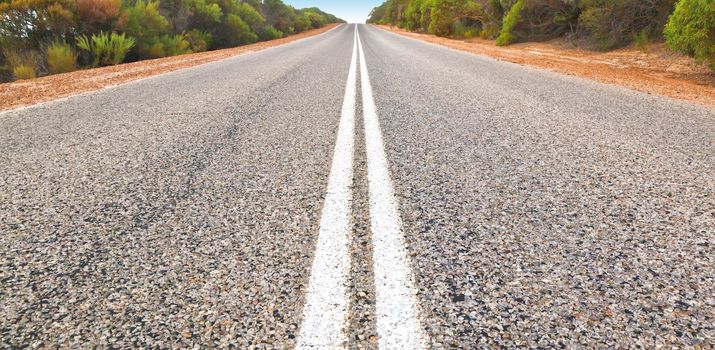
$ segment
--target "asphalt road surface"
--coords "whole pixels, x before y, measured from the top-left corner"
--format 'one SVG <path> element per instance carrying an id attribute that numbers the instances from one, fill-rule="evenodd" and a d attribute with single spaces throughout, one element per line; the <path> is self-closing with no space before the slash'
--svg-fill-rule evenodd
<path id="1" fill-rule="evenodd" d="M 687 103 L 454 51 L 399 36 L 365 25 L 343 25 L 330 32 L 286 45 L 0 115 L 0 348 L 219 348 L 258 349 L 567 348 L 715 348 L 715 110 Z"/>

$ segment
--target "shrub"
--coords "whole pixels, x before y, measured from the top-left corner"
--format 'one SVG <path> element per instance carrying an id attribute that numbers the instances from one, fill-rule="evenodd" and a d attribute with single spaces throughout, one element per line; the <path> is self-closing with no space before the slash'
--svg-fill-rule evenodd
<path id="1" fill-rule="evenodd" d="M 76 68 L 77 55 L 67 43 L 61 42 L 55 42 L 48 47 L 46 51 L 48 67 L 51 74 L 56 74 L 74 71 Z"/>
<path id="2" fill-rule="evenodd" d="M 386 24 L 391 23 L 384 20 L 387 14 L 387 8 L 391 0 L 388 0 L 373 9 L 370 13 L 367 22 L 370 23 L 382 24 Z"/>
<path id="3" fill-rule="evenodd" d="M 715 2 L 708 0 L 681 0 L 677 5 L 664 30 L 665 37 L 668 45 L 675 50 L 679 51 L 693 57 L 699 62 L 707 62 L 714 71 L 715 69 Z"/>
<path id="4" fill-rule="evenodd" d="M 318 9 L 305 9 L 307 10 L 303 10 L 303 14 L 309 18 L 310 22 L 310 27 L 313 28 L 319 28 L 323 26 L 328 23 L 328 21 L 327 17 L 322 14 L 318 12 L 315 11 Z"/>
<path id="5" fill-rule="evenodd" d="M 135 44 L 135 40 L 122 34 L 101 32 L 92 36 L 90 41 L 86 36 L 82 35 L 77 38 L 77 47 L 83 50 L 90 52 L 93 56 L 93 61 L 92 66 L 105 65 L 112 65 L 121 63 L 124 59 L 129 51 Z"/>
<path id="6" fill-rule="evenodd" d="M 154 41 L 152 45 L 150 46 L 145 46 L 142 51 L 145 58 L 158 58 L 165 57 L 165 52 L 163 44 L 159 41 Z"/>
<path id="7" fill-rule="evenodd" d="M 481 22 L 487 17 L 481 5 L 473 1 L 455 0 L 435 0 L 432 5 L 430 16 L 429 32 L 438 36 L 449 36 L 453 34 L 457 22 L 462 21 L 466 23 L 473 22 Z"/>
<path id="8" fill-rule="evenodd" d="M 504 19 L 502 28 L 499 35 L 496 40 L 496 45 L 500 46 L 507 45 L 513 42 L 516 38 L 513 32 L 515 27 L 521 20 L 521 12 L 524 6 L 524 0 L 518 0 L 510 9 Z"/>
<path id="9" fill-rule="evenodd" d="M 431 11 L 430 15 L 431 19 L 428 29 L 429 33 L 433 34 L 437 36 L 449 36 L 451 33 L 452 23 L 452 19 L 447 16 L 440 8 L 435 7 Z"/>
<path id="10" fill-rule="evenodd" d="M 582 11 L 579 17 L 579 25 L 590 38 L 598 44 L 600 49 L 607 50 L 627 44 L 643 30 L 652 35 L 651 28 L 663 28 L 673 8 L 674 0 L 645 1 L 641 0 L 581 0 L 580 7 Z"/>
<path id="11" fill-rule="evenodd" d="M 223 15 L 221 7 L 215 3 L 207 3 L 206 0 L 193 0 L 187 3 L 189 6 L 187 10 L 190 14 L 190 24 L 195 27 L 206 28 L 210 27 L 220 22 Z"/>
<path id="12" fill-rule="evenodd" d="M 298 34 L 298 32 L 302 32 L 308 30 L 312 28 L 312 24 L 310 18 L 307 16 L 303 14 L 297 16 L 294 23 L 295 30 Z"/>
<path id="13" fill-rule="evenodd" d="M 32 79 L 36 77 L 36 73 L 35 66 L 31 64 L 21 64 L 14 67 L 12 71 L 13 71 L 13 75 L 16 80 Z"/>
<path id="14" fill-rule="evenodd" d="M 53 38 L 62 37 L 75 31 L 76 24 L 73 11 L 76 5 L 74 0 L 0 0 L 0 35 L 19 40 L 30 45 L 35 45 L 32 49 L 39 49 L 39 43 L 48 42 Z"/>
<path id="15" fill-rule="evenodd" d="M 254 31 L 263 26 L 265 22 L 265 18 L 253 7 L 247 3 L 243 2 L 236 8 L 236 14 Z M 310 26 L 308 17 L 303 19 L 307 21 L 307 23 L 302 24 L 306 26 Z"/>
<path id="16" fill-rule="evenodd" d="M 190 50 L 194 52 L 202 52 L 208 50 L 211 44 L 212 36 L 210 33 L 205 32 L 195 29 L 193 29 L 185 34 L 185 38 L 189 43 Z"/>
<path id="17" fill-rule="evenodd" d="M 154 40 L 151 46 L 143 48 L 144 55 L 150 58 L 157 58 L 174 56 L 184 54 L 192 53 L 190 41 L 186 40 L 185 35 L 180 34 L 171 36 L 167 35 L 162 36 Z"/>
<path id="18" fill-rule="evenodd" d="M 589 6 L 587 5 L 579 17 L 579 26 L 587 30 L 589 34 L 596 42 L 601 50 L 607 50 L 613 48 L 618 42 L 621 39 L 615 35 L 614 31 L 619 32 L 624 30 L 620 27 L 626 24 L 621 21 L 613 21 L 614 17 L 613 12 L 617 11 L 611 7 L 601 6 Z"/>
<path id="19" fill-rule="evenodd" d="M 634 42 L 637 48 L 644 52 L 648 51 L 649 38 L 648 29 L 644 29 L 634 36 Z"/>
<path id="20" fill-rule="evenodd" d="M 37 68 L 40 58 L 35 51 L 31 50 L 6 47 L 2 47 L 2 54 L 6 63 L 7 68 L 11 75 L 11 79 L 31 79 L 36 77 L 37 73 Z"/>
<path id="21" fill-rule="evenodd" d="M 404 17 L 403 19 L 405 28 L 412 31 L 420 29 L 421 25 L 422 12 L 422 8 L 424 0 L 413 0 L 409 2 L 404 13 Z"/>
<path id="22" fill-rule="evenodd" d="M 294 23 L 296 18 L 296 11 L 292 6 L 287 6 L 280 0 L 263 0 L 260 9 L 267 24 L 272 26 L 277 29 L 286 34 L 293 34 L 295 31 Z M 244 16 L 244 13 L 239 15 L 250 25 L 250 20 Z"/>
<path id="23" fill-rule="evenodd" d="M 9 66 L 4 50 L 0 50 L 0 82 L 2 82 L 11 79 L 11 69 Z M 0 35 L 0 47 L 4 48 L 9 46 L 4 38 Z"/>
<path id="24" fill-rule="evenodd" d="M 121 6 L 121 0 L 76 0 L 79 15 L 83 24 L 92 27 L 96 26 L 102 29 L 109 29 L 114 21 L 115 21 L 119 18 Z"/>
<path id="25" fill-rule="evenodd" d="M 258 39 L 258 35 L 252 31 L 250 27 L 240 16 L 233 14 L 229 14 L 226 18 L 219 33 L 219 39 L 222 43 L 222 45 L 229 47 L 256 42 Z"/>
<path id="26" fill-rule="evenodd" d="M 659 39 L 663 28 L 673 10 L 675 0 L 475 0 L 387 0 L 371 12 L 368 22 L 372 23 L 397 25 L 410 30 L 427 30 L 431 33 L 440 36 L 467 36 L 472 35 L 467 27 L 480 28 L 479 35 L 485 38 L 497 38 L 499 45 L 505 45 L 518 40 L 545 40 L 562 36 L 573 38 L 584 38 L 596 44 L 604 50 L 627 44 L 637 39 L 642 44 L 644 39 Z M 699 0 L 712 6 L 713 0 Z"/>
<path id="27" fill-rule="evenodd" d="M 168 36 L 163 36 L 160 40 L 164 48 L 164 55 L 160 57 L 166 57 L 178 55 L 191 53 L 192 51 L 190 47 L 191 46 L 190 42 L 186 39 L 184 35 L 178 34 L 180 35 Z"/>
<path id="28" fill-rule="evenodd" d="M 135 39 L 138 53 L 141 58 L 149 58 L 162 57 L 157 55 L 157 51 L 161 51 L 160 47 L 162 43 L 158 41 L 162 36 L 168 34 L 170 29 L 170 25 L 167 19 L 159 13 L 159 1 L 149 1 L 137 0 L 134 5 L 125 9 L 125 15 L 124 28 L 126 34 Z"/>
<path id="29" fill-rule="evenodd" d="M 542 40 L 549 39 L 563 35 L 567 33 L 571 34 L 575 34 L 578 24 L 578 17 L 580 13 L 577 1 L 569 0 L 523 0 L 523 7 L 519 13 L 520 19 L 512 29 L 512 34 L 516 40 Z"/>
<path id="30" fill-rule="evenodd" d="M 267 26 L 262 29 L 259 34 L 261 40 L 272 40 L 276 39 L 281 38 L 283 37 L 283 33 L 271 26 Z"/>
<path id="31" fill-rule="evenodd" d="M 452 35 L 457 38 L 468 39 L 478 36 L 481 31 L 479 27 L 473 25 L 469 25 L 466 21 L 458 21 L 453 25 Z"/>
<path id="32" fill-rule="evenodd" d="M 434 7 L 436 0 L 423 0 L 423 1 L 420 7 L 421 16 L 420 21 L 420 25 L 423 31 L 428 31 L 429 27 L 432 20 L 431 17 L 432 10 Z"/>
<path id="33" fill-rule="evenodd" d="M 314 7 L 299 10 L 279 0 L 0 0 L 0 82 L 14 79 L 13 70 L 21 64 L 33 67 L 37 75 L 67 71 L 86 65 L 96 66 L 120 63 L 126 58 L 131 60 L 166 56 L 232 46 L 277 38 L 292 33 L 343 21 Z M 22 59 L 28 52 L 36 56 L 32 61 Z M 8 51 L 13 56 L 23 56 L 17 60 L 7 56 Z M 69 47 L 54 43 L 70 43 Z M 19 71 L 28 72 L 28 68 L 24 67 Z M 75 40 L 78 48 L 73 52 Z M 405 3 L 410 0 L 397 0 Z M 395 13 L 400 8 L 394 7 Z M 427 2 L 438 0 L 421 0 Z"/>

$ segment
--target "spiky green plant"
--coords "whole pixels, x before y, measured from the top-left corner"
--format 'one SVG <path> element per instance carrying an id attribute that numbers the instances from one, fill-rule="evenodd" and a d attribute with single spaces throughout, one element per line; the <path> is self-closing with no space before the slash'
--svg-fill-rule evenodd
<path id="1" fill-rule="evenodd" d="M 101 33 L 92 35 L 91 41 L 84 35 L 77 37 L 76 42 L 78 48 L 92 53 L 93 57 L 93 66 L 104 65 L 112 65 L 121 63 L 125 58 L 127 54 L 135 44 L 136 40 L 123 34 L 99 32 Z"/>

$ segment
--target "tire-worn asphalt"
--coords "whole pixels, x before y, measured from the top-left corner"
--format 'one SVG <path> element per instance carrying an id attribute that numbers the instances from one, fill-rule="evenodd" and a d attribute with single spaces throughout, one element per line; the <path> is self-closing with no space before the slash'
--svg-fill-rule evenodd
<path id="1" fill-rule="evenodd" d="M 291 348 L 298 333 L 353 45 L 354 27 L 346 24 L 324 34 L 290 44 L 0 115 L 0 348 Z M 417 289 L 418 311 L 431 348 L 714 348 L 715 340 L 715 110 L 709 108 L 454 51 L 398 36 L 367 25 L 359 27 Z M 374 297 L 362 113 L 357 109 L 351 283 L 350 348 L 376 348 Z"/>

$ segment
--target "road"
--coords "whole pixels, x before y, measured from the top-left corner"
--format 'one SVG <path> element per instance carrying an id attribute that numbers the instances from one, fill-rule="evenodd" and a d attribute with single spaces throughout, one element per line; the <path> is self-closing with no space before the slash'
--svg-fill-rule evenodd
<path id="1" fill-rule="evenodd" d="M 713 348 L 715 339 L 715 109 L 463 53 L 401 37 L 367 25 L 343 25 L 324 34 L 285 45 L 82 95 L 0 114 L 0 342 L 2 348 L 348 348 L 354 349 L 455 348 Z"/>

